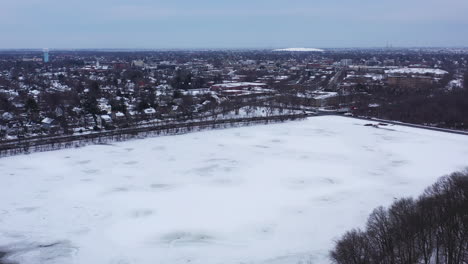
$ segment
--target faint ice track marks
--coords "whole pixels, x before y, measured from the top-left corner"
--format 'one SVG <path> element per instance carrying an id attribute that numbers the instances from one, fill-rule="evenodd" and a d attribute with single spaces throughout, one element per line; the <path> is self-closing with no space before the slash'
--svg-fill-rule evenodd
<path id="1" fill-rule="evenodd" d="M 81 160 L 83 161 L 78 161 L 77 164 L 82 165 L 88 164 L 91 163 L 91 160 Z"/>
<path id="2" fill-rule="evenodd" d="M 82 170 L 82 172 L 84 172 L 86 174 L 94 174 L 99 172 L 99 170 L 97 169 L 85 169 L 87 170 Z"/>
<path id="3" fill-rule="evenodd" d="M 323 186 L 323 183 L 333 185 L 338 183 L 335 179 L 325 177 L 321 178 L 317 178 L 299 177 L 301 178 L 296 178 L 288 179 L 286 182 L 287 186 L 292 189 L 299 189 L 316 188 L 316 186 Z"/>
<path id="4" fill-rule="evenodd" d="M 168 184 L 164 184 L 154 183 L 156 184 L 151 184 L 150 187 L 151 189 L 156 190 L 171 190 L 177 188 L 175 187 L 177 186 Z"/>
<path id="5" fill-rule="evenodd" d="M 104 192 L 104 194 L 119 194 L 126 193 L 139 190 L 136 187 L 132 186 L 118 186 L 120 187 L 116 187 Z"/>
<path id="6" fill-rule="evenodd" d="M 202 232 L 186 232 L 183 231 L 179 232 L 172 232 L 164 235 L 160 237 L 160 242 L 168 245 L 173 247 L 176 246 L 190 246 L 195 244 L 200 245 L 207 244 L 205 245 L 213 244 L 217 244 L 218 240 L 213 236 L 209 234 Z"/>
<path id="7" fill-rule="evenodd" d="M 136 219 L 141 218 L 149 217 L 150 216 L 154 214 L 154 211 L 149 209 L 139 209 L 141 210 L 136 210 L 131 213 L 131 217 Z"/>
<path id="8" fill-rule="evenodd" d="M 405 165 L 409 163 L 409 161 L 405 160 L 392 160 L 391 162 L 391 166 L 394 167 L 399 167 Z"/>
<path id="9" fill-rule="evenodd" d="M 137 161 L 128 161 L 123 163 L 126 165 L 134 165 L 140 163 Z"/>
<path id="10" fill-rule="evenodd" d="M 308 133 L 307 134 L 320 135 L 327 136 L 325 137 L 330 137 L 336 135 L 336 133 L 332 131 L 324 129 L 305 129 L 304 131 Z"/>
<path id="11" fill-rule="evenodd" d="M 266 149 L 271 148 L 269 146 L 261 145 L 253 145 L 253 147 L 257 148 Z"/>
<path id="12" fill-rule="evenodd" d="M 21 207 L 23 208 L 18 208 L 15 210 L 26 213 L 30 213 L 39 209 L 39 207 Z"/>
<path id="13" fill-rule="evenodd" d="M 166 147 L 164 146 L 155 146 L 157 147 L 153 147 L 152 150 L 155 151 L 162 151 L 166 150 Z"/>
<path id="14" fill-rule="evenodd" d="M 187 171 L 187 173 L 191 173 L 193 172 L 198 175 L 201 176 L 212 176 L 217 172 L 223 173 L 232 171 L 233 170 L 237 167 L 238 161 L 235 160 L 215 158 L 213 159 L 208 159 L 204 162 L 208 164 L 208 165 L 192 169 L 192 170 Z"/>

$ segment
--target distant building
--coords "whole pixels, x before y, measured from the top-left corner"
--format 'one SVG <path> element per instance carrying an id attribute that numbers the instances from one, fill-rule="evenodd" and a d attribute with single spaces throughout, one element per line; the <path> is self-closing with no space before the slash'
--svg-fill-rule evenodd
<path id="1" fill-rule="evenodd" d="M 142 60 L 133 60 L 132 62 L 132 66 L 135 67 L 139 67 L 141 68 L 145 66 L 145 62 Z"/>
<path id="2" fill-rule="evenodd" d="M 48 63 L 49 61 L 49 51 L 48 49 L 44 49 L 43 52 L 43 61 L 44 63 Z"/>
<path id="3" fill-rule="evenodd" d="M 226 90 L 239 90 L 251 88 L 265 88 L 267 85 L 264 83 L 244 82 L 234 82 L 232 83 L 228 83 L 216 84 L 211 86 L 211 90 L 215 91 Z"/>
<path id="4" fill-rule="evenodd" d="M 409 88 L 418 89 L 430 87 L 434 82 L 434 79 L 430 77 L 426 76 L 389 76 L 387 80 L 387 82 L 390 87 L 401 88 Z"/>
<path id="5" fill-rule="evenodd" d="M 353 61 L 352 59 L 342 59 L 340 62 L 341 66 L 348 66 L 352 65 Z"/>

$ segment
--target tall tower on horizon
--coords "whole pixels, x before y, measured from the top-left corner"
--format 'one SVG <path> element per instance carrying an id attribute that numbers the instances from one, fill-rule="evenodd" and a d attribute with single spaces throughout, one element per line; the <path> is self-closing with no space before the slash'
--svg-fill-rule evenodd
<path id="1" fill-rule="evenodd" d="M 44 63 L 48 63 L 49 61 L 49 49 L 45 48 L 43 50 L 43 61 Z"/>

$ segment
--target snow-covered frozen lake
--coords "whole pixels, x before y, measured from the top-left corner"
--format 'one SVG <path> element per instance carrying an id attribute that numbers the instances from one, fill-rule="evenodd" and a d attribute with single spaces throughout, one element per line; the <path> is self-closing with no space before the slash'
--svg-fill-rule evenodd
<path id="1" fill-rule="evenodd" d="M 327 255 L 335 240 L 350 228 L 362 226 L 373 208 L 391 203 L 395 197 L 418 195 L 439 177 L 468 166 L 468 137 L 464 136 L 397 126 L 378 128 L 363 126 L 369 122 L 340 117 L 316 117 L 303 121 L 201 132 L 183 135 L 154 138 L 5 158 L 0 159 L 0 251 L 11 251 L 9 258 L 23 264 L 37 263 L 162 264 L 194 263 L 199 264 L 230 263 L 295 264 L 329 263 Z"/>

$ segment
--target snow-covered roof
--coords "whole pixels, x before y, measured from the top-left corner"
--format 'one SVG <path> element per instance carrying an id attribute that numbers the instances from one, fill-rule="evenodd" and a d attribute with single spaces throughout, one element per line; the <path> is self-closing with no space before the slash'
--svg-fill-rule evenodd
<path id="1" fill-rule="evenodd" d="M 102 120 L 107 121 L 111 121 L 112 120 L 110 116 L 108 115 L 102 115 L 100 116 Z"/>
<path id="2" fill-rule="evenodd" d="M 231 83 L 227 83 L 217 84 L 213 85 L 213 87 L 224 88 L 228 88 L 245 87 L 251 87 L 266 86 L 266 84 L 264 83 L 246 82 L 233 82 Z"/>
<path id="3" fill-rule="evenodd" d="M 47 117 L 45 118 L 41 121 L 41 123 L 46 124 L 51 124 L 54 120 L 54 119 Z"/>
<path id="4" fill-rule="evenodd" d="M 439 69 L 427 68 L 398 68 L 400 69 L 396 69 L 386 70 L 385 73 L 388 74 L 426 74 L 443 75 L 448 74 L 448 72 L 444 70 Z"/>

